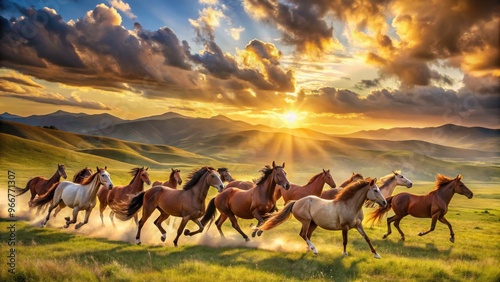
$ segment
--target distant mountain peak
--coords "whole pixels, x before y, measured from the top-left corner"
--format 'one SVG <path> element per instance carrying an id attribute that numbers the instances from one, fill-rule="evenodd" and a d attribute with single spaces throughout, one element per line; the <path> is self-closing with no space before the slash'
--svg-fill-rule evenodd
<path id="1" fill-rule="evenodd" d="M 214 116 L 209 119 L 214 119 L 228 121 L 234 121 L 228 117 L 221 114 Z"/>
<path id="2" fill-rule="evenodd" d="M 21 118 L 20 116 L 11 114 L 7 112 L 3 112 L 5 113 L 0 114 L 0 118 L 12 119 L 13 118 Z"/>

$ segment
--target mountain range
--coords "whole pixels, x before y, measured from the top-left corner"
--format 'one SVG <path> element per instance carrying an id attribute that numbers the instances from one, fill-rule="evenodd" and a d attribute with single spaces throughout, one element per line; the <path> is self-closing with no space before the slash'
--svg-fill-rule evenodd
<path id="1" fill-rule="evenodd" d="M 307 129 L 294 129 L 274 128 L 262 125 L 254 125 L 220 116 L 209 118 L 196 118 L 170 113 L 133 120 L 123 120 L 108 114 L 95 115 L 75 114 L 59 111 L 48 115 L 20 117 L 5 113 L 1 115 L 1 133 L 65 148 L 129 163 L 146 162 L 149 166 L 161 165 L 174 160 L 184 163 L 216 162 L 230 164 L 254 164 L 259 167 L 272 161 L 287 161 L 287 166 L 295 170 L 317 170 L 316 165 L 345 172 L 362 171 L 369 174 L 382 175 L 395 169 L 409 170 L 415 179 L 432 179 L 437 172 L 452 175 L 458 172 L 474 174 L 476 179 L 498 179 L 500 172 L 500 130 L 494 129 L 448 125 L 431 128 L 397 128 L 385 130 L 362 131 L 347 135 L 331 135 Z M 53 130 L 36 127 L 54 125 L 61 130 Z"/>

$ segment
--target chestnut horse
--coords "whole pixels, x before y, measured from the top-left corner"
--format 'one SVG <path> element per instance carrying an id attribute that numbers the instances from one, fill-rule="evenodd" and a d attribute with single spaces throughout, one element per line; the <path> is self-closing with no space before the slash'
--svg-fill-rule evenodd
<path id="1" fill-rule="evenodd" d="M 183 218 L 177 231 L 177 235 L 173 242 L 176 247 L 179 238 L 189 220 L 191 220 L 199 226 L 199 230 L 191 232 L 186 228 L 184 235 L 193 235 L 202 232 L 204 227 L 200 222 L 199 218 L 205 213 L 205 200 L 207 196 L 209 187 L 215 187 L 219 192 L 223 190 L 224 186 L 218 174 L 214 168 L 210 167 L 203 167 L 198 170 L 191 173 L 188 177 L 190 179 L 185 185 L 182 190 L 177 190 L 162 186 L 156 186 L 133 197 L 129 203 L 124 203 L 118 204 L 115 212 L 117 217 L 123 220 L 129 219 L 137 213 L 142 206 L 142 217 L 139 221 L 136 239 L 137 244 L 141 244 L 140 237 L 141 231 L 144 224 L 156 208 L 162 214 L 153 222 L 161 232 L 161 241 L 164 242 L 166 238 L 166 232 L 160 224 L 170 216 L 170 215 Z"/>
<path id="2" fill-rule="evenodd" d="M 86 167 L 85 167 L 74 175 L 73 180 L 74 183 L 79 183 L 79 184 L 83 182 L 83 180 L 93 174 L 92 170 L 90 168 Z"/>
<path id="3" fill-rule="evenodd" d="M 162 183 L 161 181 L 155 181 L 152 186 L 152 187 L 157 186 L 166 186 L 175 189 L 177 189 L 177 186 L 182 184 L 182 180 L 180 174 L 180 170 L 171 168 L 171 172 L 168 181 Z"/>
<path id="4" fill-rule="evenodd" d="M 333 200 L 338 193 L 345 187 L 352 182 L 356 181 L 357 180 L 363 179 L 363 177 L 361 174 L 353 172 L 350 178 L 345 181 L 337 188 L 333 188 L 326 190 L 321 193 L 320 198 L 326 199 Z"/>
<path id="5" fill-rule="evenodd" d="M 405 240 L 405 236 L 399 226 L 400 221 L 406 216 L 409 215 L 419 218 L 432 218 L 430 230 L 421 232 L 417 235 L 422 236 L 434 230 L 437 220 L 447 225 L 450 231 L 450 241 L 454 244 L 454 233 L 451 225 L 445 217 L 444 217 L 448 210 L 448 206 L 455 193 L 464 195 L 469 199 L 473 197 L 473 193 L 467 188 L 461 180 L 463 176 L 459 175 L 453 179 L 437 173 L 436 180 L 436 186 L 434 190 L 423 196 L 410 194 L 405 192 L 387 198 L 388 203 L 387 207 L 381 207 L 369 214 L 368 221 L 380 221 L 383 216 L 392 209 L 396 215 L 387 218 L 387 233 L 383 235 L 383 239 L 387 238 L 392 233 L 390 225 L 394 221 L 394 225 L 399 232 L 403 241 Z"/>
<path id="6" fill-rule="evenodd" d="M 264 218 L 268 216 L 268 212 L 272 209 L 276 202 L 274 198 L 274 191 L 277 183 L 287 189 L 291 187 L 284 171 L 285 163 L 281 166 L 276 166 L 273 160 L 272 167 L 267 166 L 261 170 L 263 175 L 257 182 L 255 187 L 249 190 L 244 190 L 232 187 L 221 192 L 209 202 L 206 213 L 201 222 L 204 226 L 213 217 L 217 209 L 221 213 L 216 222 L 217 227 L 221 236 L 224 237 L 221 227 L 225 220 L 229 217 L 233 228 L 237 230 L 243 237 L 246 241 L 250 241 L 248 237 L 241 229 L 238 224 L 236 217 L 247 219 L 257 218 L 259 227 L 264 222 Z M 256 232 L 252 232 L 252 236 L 255 236 Z"/>
<path id="7" fill-rule="evenodd" d="M 28 181 L 24 189 L 18 187 L 14 187 L 18 193 L 16 196 L 19 196 L 25 193 L 29 190 L 31 193 L 31 195 L 29 203 L 30 207 L 33 200 L 37 195 L 42 195 L 46 193 L 55 183 L 59 182 L 61 177 L 66 179 L 67 177 L 64 164 L 58 164 L 58 168 L 51 178 L 48 179 L 44 177 L 38 176 L 33 178 Z M 39 206 L 37 210 L 37 214 L 38 214 L 43 206 Z"/>
<path id="8" fill-rule="evenodd" d="M 79 184 L 68 181 L 65 181 L 54 184 L 45 194 L 40 196 L 32 202 L 34 206 L 40 206 L 50 202 L 50 206 L 46 218 L 42 223 L 42 227 L 45 226 L 50 217 L 52 210 L 59 206 L 61 208 L 68 207 L 73 208 L 73 218 L 66 217 L 66 223 L 64 227 L 67 228 L 71 224 L 76 223 L 78 212 L 81 210 L 86 210 L 84 223 L 81 222 L 76 225 L 74 229 L 78 229 L 82 226 L 87 223 L 92 210 L 96 204 L 96 198 L 98 190 L 101 184 L 110 189 L 114 188 L 109 174 L 106 170 L 107 168 L 97 168 L 97 171 L 89 177 L 85 179 L 83 183 Z"/>
<path id="9" fill-rule="evenodd" d="M 285 204 L 292 200 L 297 200 L 306 196 L 312 195 L 316 196 L 320 196 L 323 189 L 324 183 L 328 184 L 331 188 L 335 188 L 336 185 L 330 173 L 330 169 L 325 171 L 323 168 L 322 172 L 315 175 L 303 186 L 291 183 L 290 187 L 287 191 L 281 186 L 277 185 L 274 195 L 276 202 L 282 196 Z"/>
<path id="10" fill-rule="evenodd" d="M 229 170 L 227 168 L 223 167 L 219 168 L 217 170 L 218 174 L 219 172 L 220 177 L 223 182 L 227 182 L 229 183 L 233 181 L 234 181 L 234 179 L 229 172 Z"/>
<path id="11" fill-rule="evenodd" d="M 150 185 L 151 183 L 148 172 L 148 168 L 139 168 L 139 167 L 131 169 L 130 173 L 133 177 L 129 184 L 124 186 L 116 186 L 110 191 L 102 186 L 97 195 L 99 199 L 100 203 L 99 209 L 102 226 L 104 226 L 103 213 L 107 206 L 109 205 L 111 211 L 109 215 L 111 221 L 114 227 L 115 226 L 114 219 L 114 205 L 118 203 L 129 199 L 129 196 L 134 195 L 144 190 L 144 183 Z M 137 215 L 135 215 L 134 219 L 137 225 Z"/>
<path id="12" fill-rule="evenodd" d="M 400 171 L 392 171 L 392 173 L 381 178 L 380 180 L 382 184 L 380 187 L 380 189 L 384 197 L 387 198 L 391 196 L 396 186 L 404 186 L 408 188 L 412 188 L 412 181 L 402 175 Z M 374 208 L 376 204 L 372 201 L 367 201 L 365 204 L 366 207 Z"/>
<path id="13" fill-rule="evenodd" d="M 312 250 L 315 255 L 319 254 L 317 250 L 310 240 L 313 232 L 318 226 L 327 230 L 342 230 L 343 242 L 343 256 L 347 255 L 346 247 L 348 239 L 348 230 L 354 228 L 361 234 L 368 244 L 375 258 L 380 258 L 380 256 L 373 247 L 363 228 L 362 222 L 363 218 L 362 206 L 366 199 L 372 200 L 384 207 L 387 203 L 376 184 L 376 179 L 368 178 L 351 183 L 343 189 L 334 200 L 328 200 L 320 198 L 316 196 L 308 196 L 292 202 L 286 205 L 283 210 L 271 216 L 259 229 L 259 231 L 268 230 L 277 226 L 289 218 L 292 213 L 296 219 L 302 223 L 300 234 L 307 244 L 307 249 Z"/>

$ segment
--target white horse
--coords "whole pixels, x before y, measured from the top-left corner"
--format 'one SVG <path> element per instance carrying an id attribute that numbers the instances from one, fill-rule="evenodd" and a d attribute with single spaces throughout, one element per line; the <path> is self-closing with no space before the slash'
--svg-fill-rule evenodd
<path id="1" fill-rule="evenodd" d="M 39 206 L 44 204 L 50 202 L 50 206 L 46 217 L 41 226 L 44 227 L 49 219 L 52 210 L 59 206 L 61 209 L 67 206 L 73 209 L 73 218 L 66 217 L 66 223 L 64 227 L 68 228 L 70 224 L 76 223 L 78 212 L 81 210 L 85 210 L 85 219 L 83 223 L 81 222 L 75 225 L 75 229 L 79 229 L 83 225 L 88 223 L 89 216 L 96 203 L 96 196 L 101 184 L 111 190 L 113 186 L 109 173 L 106 171 L 107 167 L 103 168 L 97 167 L 97 172 L 85 179 L 83 183 L 79 184 L 68 181 L 60 182 L 55 184 L 43 195 L 36 199 L 33 203 L 34 206 Z"/>
<path id="2" fill-rule="evenodd" d="M 397 186 L 404 186 L 408 188 L 412 188 L 412 181 L 403 175 L 401 173 L 398 169 L 397 171 L 392 171 L 392 173 L 388 175 L 384 176 L 380 178 L 381 186 L 379 186 L 381 192 L 385 199 L 392 196 L 393 192 Z M 364 206 L 374 208 L 375 206 L 375 201 L 367 200 Z"/>

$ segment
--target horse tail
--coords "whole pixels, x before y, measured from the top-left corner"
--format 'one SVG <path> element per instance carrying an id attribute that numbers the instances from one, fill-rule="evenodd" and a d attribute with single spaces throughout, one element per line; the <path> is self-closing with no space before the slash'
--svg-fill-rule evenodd
<path id="1" fill-rule="evenodd" d="M 27 183 L 25 188 L 23 189 L 19 187 L 15 187 L 15 189 L 18 193 L 18 194 L 14 196 L 19 196 L 25 193 L 30 190 L 30 186 L 33 179 L 34 178 L 30 179 Z"/>
<path id="2" fill-rule="evenodd" d="M 207 226 L 206 225 L 209 220 L 212 222 L 215 216 L 216 209 L 215 202 L 215 197 L 210 200 L 210 201 L 205 212 L 205 214 L 201 220 L 200 221 L 203 226 Z"/>
<path id="3" fill-rule="evenodd" d="M 255 227 L 258 229 L 261 230 L 268 230 L 273 228 L 279 225 L 289 218 L 293 208 L 295 201 L 293 201 L 288 204 L 279 212 L 273 215 L 267 220 L 266 220 L 264 224 L 259 227 Z"/>
<path id="4" fill-rule="evenodd" d="M 118 204 L 114 210 L 115 212 L 115 216 L 119 219 L 124 221 L 129 219 L 133 217 L 139 210 L 143 205 L 144 201 L 144 198 L 146 191 L 142 191 L 131 199 L 130 203 L 126 203 Z"/>
<path id="5" fill-rule="evenodd" d="M 38 197 L 32 201 L 31 200 L 30 206 L 33 207 L 42 206 L 50 202 L 54 197 L 55 191 L 58 186 L 60 183 L 61 182 L 57 182 L 53 184 L 46 193 Z"/>
<path id="6" fill-rule="evenodd" d="M 377 209 L 370 213 L 368 215 L 366 222 L 372 222 L 372 226 L 375 222 L 380 223 L 383 216 L 391 210 L 392 206 L 392 202 L 393 196 L 389 196 L 391 197 L 386 198 L 387 203 L 386 207 L 381 207 L 381 206 Z"/>

